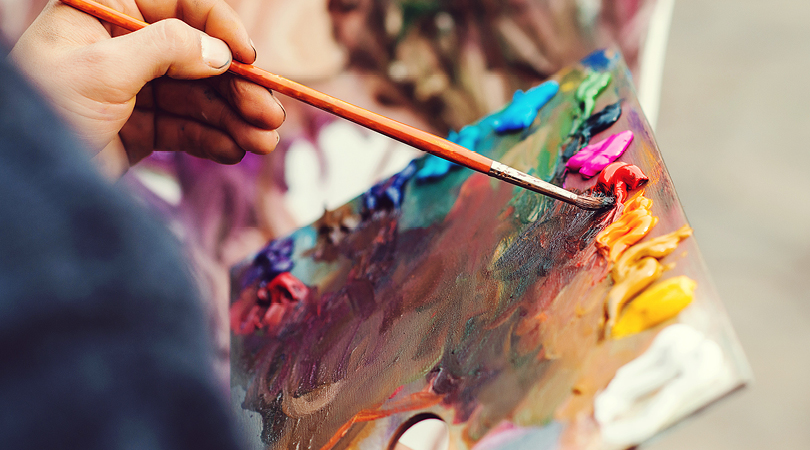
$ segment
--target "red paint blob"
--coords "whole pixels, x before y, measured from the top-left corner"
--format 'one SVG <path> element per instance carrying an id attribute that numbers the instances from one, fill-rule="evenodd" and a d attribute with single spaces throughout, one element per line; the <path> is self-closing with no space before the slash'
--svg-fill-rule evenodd
<path id="1" fill-rule="evenodd" d="M 639 167 L 625 162 L 614 162 L 604 169 L 598 179 L 597 188 L 601 191 L 607 193 L 611 193 L 615 195 L 618 203 L 624 202 L 627 197 L 627 191 L 636 189 L 648 181 L 648 177 L 643 173 Z"/>
<path id="2" fill-rule="evenodd" d="M 285 272 L 278 275 L 269 283 L 258 288 L 255 297 L 243 298 L 232 304 L 229 311 L 231 328 L 235 334 L 242 335 L 251 334 L 257 329 L 268 327 L 272 328 L 279 325 L 289 305 L 304 300 L 310 291 L 305 284 L 289 273 Z"/>

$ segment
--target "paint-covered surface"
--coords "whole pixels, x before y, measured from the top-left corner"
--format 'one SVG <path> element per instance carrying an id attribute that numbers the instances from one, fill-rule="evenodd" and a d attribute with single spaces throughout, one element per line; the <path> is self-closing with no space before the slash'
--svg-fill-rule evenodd
<path id="1" fill-rule="evenodd" d="M 604 212 L 583 211 L 463 169 L 449 172 L 427 184 L 415 178 L 426 162 L 422 159 L 339 210 L 328 213 L 313 226 L 302 228 L 283 243 L 271 243 L 262 255 L 289 255 L 292 265 L 288 272 L 306 287 L 304 298 L 280 302 L 274 325 L 232 335 L 232 399 L 240 413 L 245 434 L 258 446 L 277 448 L 387 449 L 399 426 L 420 413 L 432 413 L 449 423 L 452 448 L 546 449 L 611 448 L 626 446 L 629 438 L 616 431 L 617 441 L 602 439 L 599 425 L 609 427 L 626 412 L 610 413 L 602 423 L 594 415 L 594 399 L 607 388 L 619 368 L 643 354 L 660 330 L 674 322 L 687 323 L 720 348 L 722 369 L 700 401 L 654 407 L 656 420 L 647 422 L 631 440 L 642 440 L 744 383 L 748 370 L 709 281 L 693 238 L 684 240 L 669 256 L 660 256 L 666 279 L 685 275 L 697 285 L 691 305 L 662 323 L 619 339 L 604 339 L 605 307 L 616 266 L 597 245 L 597 236 L 622 215 L 623 204 Z M 651 134 L 633 94 L 622 59 L 610 57 L 607 67 L 573 67 L 554 76 L 561 88 L 523 132 L 498 134 L 487 120 L 481 120 L 475 150 L 518 169 L 577 190 L 631 198 L 642 190 L 658 223 L 637 245 L 682 228 L 686 221 Z M 565 162 L 592 138 L 598 140 L 626 130 L 634 132 L 634 144 L 618 159 L 622 164 L 605 176 L 586 180 L 574 173 L 555 180 Z M 275 273 L 262 258 L 234 270 L 234 304 L 257 302 L 264 282 Z M 595 72 L 610 73 L 612 81 L 596 99 L 594 115 L 577 125 L 582 108 L 575 95 L 584 78 Z M 682 367 L 682 362 L 708 360 L 688 354 L 677 360 L 675 376 L 659 376 L 661 392 L 692 392 L 678 387 L 678 373 L 702 373 L 700 367 Z M 615 389 L 613 402 L 635 402 L 636 391 Z"/>

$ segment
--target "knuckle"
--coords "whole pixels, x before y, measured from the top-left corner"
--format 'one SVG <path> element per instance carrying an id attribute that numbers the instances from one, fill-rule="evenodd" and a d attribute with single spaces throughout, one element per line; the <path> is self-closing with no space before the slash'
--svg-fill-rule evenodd
<path id="1" fill-rule="evenodd" d="M 161 40 L 169 49 L 186 50 L 191 47 L 199 46 L 199 35 L 181 20 L 173 18 L 169 18 L 156 23 L 157 27 L 155 28 L 156 38 Z"/>

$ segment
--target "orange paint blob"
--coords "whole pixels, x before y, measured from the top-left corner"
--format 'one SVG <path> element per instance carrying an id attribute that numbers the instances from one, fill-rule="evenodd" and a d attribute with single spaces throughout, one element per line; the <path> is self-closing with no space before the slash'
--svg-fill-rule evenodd
<path id="1" fill-rule="evenodd" d="M 626 203 L 620 217 L 598 234 L 596 241 L 598 246 L 607 256 L 609 260 L 615 262 L 625 250 L 645 237 L 658 221 L 657 217 L 652 216 L 651 208 L 653 203 L 651 199 L 645 197 L 642 193 Z"/>

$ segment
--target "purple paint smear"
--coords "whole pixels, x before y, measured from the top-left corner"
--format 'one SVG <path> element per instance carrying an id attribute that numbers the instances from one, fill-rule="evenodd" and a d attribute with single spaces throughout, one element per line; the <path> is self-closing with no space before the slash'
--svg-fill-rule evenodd
<path id="1" fill-rule="evenodd" d="M 596 175 L 622 155 L 632 141 L 634 136 L 632 131 L 628 130 L 614 135 L 597 143 L 586 146 L 575 155 L 567 162 L 566 166 L 569 170 L 578 171 L 584 177 L 589 178 Z"/>

